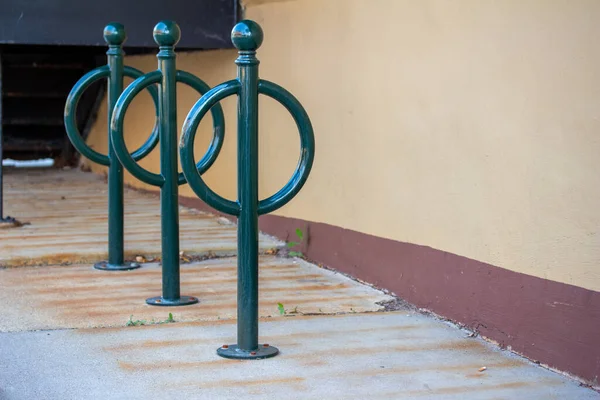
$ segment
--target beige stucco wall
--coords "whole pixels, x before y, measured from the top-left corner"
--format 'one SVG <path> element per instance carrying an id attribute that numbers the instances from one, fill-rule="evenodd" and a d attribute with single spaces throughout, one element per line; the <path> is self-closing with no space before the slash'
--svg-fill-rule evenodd
<path id="1" fill-rule="evenodd" d="M 266 38 L 259 52 L 261 76 L 287 87 L 303 102 L 314 123 L 318 151 L 312 175 L 302 193 L 276 214 L 323 222 L 392 239 L 430 246 L 516 271 L 600 291 L 600 63 L 599 0 L 455 0 L 307 0 L 273 1 L 255 0 L 247 3 L 246 16 L 262 24 Z M 298 154 L 298 138 L 291 119 L 273 100 L 261 99 L 261 192 L 265 197 L 280 188 L 294 168 Z M 201 76 L 212 86 L 235 76 L 234 50 L 179 55 L 179 67 Z M 220 194 L 235 197 L 235 101 L 224 102 L 229 134 L 221 158 L 205 177 Z M 131 108 L 126 123 L 126 134 L 132 146 L 141 142 L 153 124 L 146 97 Z M 105 108 L 88 141 L 98 149 L 106 149 Z M 179 100 L 179 120 L 183 119 L 198 96 L 182 88 Z M 157 67 L 153 56 L 127 58 L 129 64 L 148 71 Z M 155 153 L 141 164 L 158 172 L 158 157 Z M 193 195 L 189 189 L 182 186 L 182 195 Z M 198 136 L 208 137 L 209 130 L 204 128 Z"/>

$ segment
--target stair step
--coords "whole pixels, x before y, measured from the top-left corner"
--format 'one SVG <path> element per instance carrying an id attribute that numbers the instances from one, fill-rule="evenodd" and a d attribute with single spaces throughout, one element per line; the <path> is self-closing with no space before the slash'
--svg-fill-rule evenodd
<path id="1" fill-rule="evenodd" d="M 51 69 L 53 70 L 58 69 L 63 70 L 68 69 L 83 70 L 87 69 L 85 65 L 80 63 L 60 64 L 62 63 L 41 63 L 34 62 L 30 63 L 18 63 L 9 65 L 10 68 L 23 69 L 23 68 L 46 69 L 46 70 Z"/>
<path id="2" fill-rule="evenodd" d="M 34 125 L 49 126 L 59 126 L 64 124 L 63 118 L 46 118 L 33 117 L 29 118 L 4 118 L 3 125 L 24 126 Z"/>
<path id="3" fill-rule="evenodd" d="M 29 48 L 15 48 L 8 46 L 2 56 L 3 64 L 8 67 L 30 64 L 45 65 L 84 65 L 86 69 L 90 67 L 89 63 L 81 63 L 82 59 L 88 60 L 95 55 L 103 54 L 105 51 L 94 49 L 87 50 L 83 48 L 59 47 L 51 47 L 37 48 L 39 51 Z"/>
<path id="4" fill-rule="evenodd" d="M 5 138 L 10 137 L 14 137 L 28 140 L 37 138 L 38 139 L 61 139 L 66 138 L 66 134 L 64 126 L 37 126 L 33 125 L 29 126 L 20 126 L 4 126 L 3 131 Z"/>
<path id="5" fill-rule="evenodd" d="M 13 91 L 11 92 L 3 92 L 3 96 L 7 98 L 37 98 L 58 99 L 66 99 L 69 93 L 61 92 L 19 92 Z"/>
<path id="6" fill-rule="evenodd" d="M 4 98 L 3 107 L 3 114 L 9 119 L 35 119 L 40 118 L 45 119 L 50 118 L 54 119 L 61 118 L 64 112 L 65 103 L 65 99 L 55 98 L 46 98 L 34 97 L 26 98 L 22 97 L 16 98 Z"/>
<path id="7" fill-rule="evenodd" d="M 68 163 L 75 161 L 75 152 L 65 133 L 63 117 L 65 102 L 72 87 L 85 73 L 106 62 L 102 54 L 105 50 L 99 49 L 47 46 L 8 46 L 3 47 L 2 60 L 2 92 L 4 157 L 17 159 L 56 158 Z M 86 90 L 78 104 L 76 123 L 82 134 L 98 97 L 103 92 L 106 82 L 98 82 Z"/>
<path id="8" fill-rule="evenodd" d="M 13 137 L 5 138 L 4 145 L 4 151 L 33 151 L 46 150 L 50 151 L 61 150 L 64 145 L 64 140 L 57 139 L 51 140 L 40 140 L 36 139 L 30 140 L 17 138 Z"/>

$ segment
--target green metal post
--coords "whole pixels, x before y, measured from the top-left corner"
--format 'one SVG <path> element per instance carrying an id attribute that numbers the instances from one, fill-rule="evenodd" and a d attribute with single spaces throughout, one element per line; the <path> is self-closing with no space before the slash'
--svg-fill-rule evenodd
<path id="1" fill-rule="evenodd" d="M 2 83 L 3 85 L 2 62 L 2 55 L 0 52 L 0 223 L 4 223 L 3 198 L 3 167 L 2 163 L 3 159 L 3 103 L 2 105 L 3 96 Z"/>
<path id="2" fill-rule="evenodd" d="M 163 296 L 165 301 L 171 301 L 180 299 L 179 230 L 178 188 L 177 137 L 177 127 L 176 81 L 175 54 L 173 46 L 176 43 L 168 44 L 161 40 L 160 50 L 157 56 L 159 63 L 159 69 L 162 73 L 162 81 L 159 87 L 159 107 L 162 118 L 160 122 L 160 151 L 161 155 L 160 166 L 161 173 L 165 180 L 161 190 L 160 200 L 161 204 L 162 242 L 163 256 L 162 260 L 163 286 Z M 175 41 L 179 40 L 178 36 Z"/>
<path id="3" fill-rule="evenodd" d="M 162 295 L 146 299 L 147 304 L 159 306 L 177 306 L 197 303 L 199 298 L 180 295 L 179 230 L 178 186 L 187 183 L 182 173 L 178 173 L 177 146 L 177 124 L 176 83 L 183 83 L 194 88 L 201 96 L 211 88 L 203 81 L 190 73 L 176 69 L 176 55 L 174 49 L 181 35 L 178 25 L 172 21 L 161 21 L 154 27 L 154 40 L 159 45 L 158 62 L 158 69 L 139 77 L 125 89 L 115 104 L 111 122 L 112 145 L 121 163 L 133 176 L 150 185 L 160 187 L 161 211 L 162 277 Z M 138 93 L 155 85 L 159 85 L 158 108 L 160 155 L 160 174 L 148 171 L 136 163 L 136 156 L 128 151 L 123 135 L 124 117 L 129 106 Z M 214 163 L 222 146 L 224 135 L 224 118 L 221 106 L 217 104 L 211 111 L 213 119 L 213 138 L 203 159 L 195 165 L 195 171 L 202 174 Z"/>
<path id="4" fill-rule="evenodd" d="M 243 351 L 252 351 L 257 349 L 258 345 L 258 67 L 259 61 L 256 57 L 256 49 L 261 43 L 256 44 L 245 51 L 241 51 L 236 61 L 238 68 L 238 79 L 241 84 L 238 105 L 238 199 L 240 206 L 240 214 L 238 218 L 238 290 L 237 296 L 238 308 L 238 347 Z"/>
<path id="5" fill-rule="evenodd" d="M 108 156 L 110 163 L 108 170 L 108 263 L 102 262 L 95 264 L 95 268 L 103 270 L 127 270 L 141 267 L 136 263 L 125 263 L 124 256 L 124 209 L 123 168 L 116 155 L 112 145 L 111 135 L 108 134 Z M 127 37 L 122 24 L 112 23 L 105 28 L 104 37 L 109 47 L 107 58 L 110 75 L 108 82 L 108 125 L 110 130 L 110 123 L 114 106 L 123 89 L 124 67 L 122 46 Z"/>
<path id="6" fill-rule="evenodd" d="M 124 65 L 124 53 L 122 47 L 126 39 L 126 35 L 123 25 L 119 23 L 109 23 L 104 30 L 104 38 L 109 47 L 107 53 L 107 64 L 89 72 L 80 79 L 73 87 L 66 101 L 64 117 L 66 133 L 75 148 L 82 154 L 91 161 L 108 167 L 108 260 L 95 263 L 94 268 L 102 270 L 127 270 L 139 268 L 139 264 L 125 262 L 124 251 L 124 210 L 123 167 L 114 149 L 110 123 L 115 105 L 123 90 L 123 83 L 124 77 L 137 78 L 144 75 L 141 71 Z M 108 154 L 99 153 L 89 147 L 79 133 L 77 125 L 76 111 L 78 103 L 86 89 L 101 79 L 108 79 L 108 117 L 109 123 Z M 156 126 L 149 138 L 132 156 L 137 160 L 141 159 L 150 153 L 155 147 L 158 142 L 158 130 Z M 156 87 L 149 87 L 148 89 L 156 106 L 158 102 Z"/>
<path id="7" fill-rule="evenodd" d="M 180 142 L 180 155 L 183 172 L 191 188 L 201 199 L 219 211 L 238 217 L 238 247 L 237 344 L 224 345 L 217 350 L 217 354 L 225 358 L 240 359 L 261 359 L 276 356 L 279 351 L 276 347 L 266 344 L 258 344 L 259 295 L 258 279 L 259 275 L 258 250 L 258 216 L 274 211 L 289 202 L 300 190 L 308 178 L 314 158 L 314 134 L 308 115 L 299 102 L 287 91 L 274 83 L 259 79 L 256 52 L 263 40 L 263 31 L 255 21 L 243 20 L 232 29 L 232 43 L 240 51 L 236 62 L 238 69 L 237 79 L 220 84 L 209 91 L 195 104 L 185 121 Z M 233 94 L 238 94 L 238 197 L 236 202 L 221 197 L 208 187 L 196 170 L 193 151 L 195 135 L 199 124 L 205 114 L 220 101 Z M 258 194 L 258 94 L 264 94 L 273 98 L 283 105 L 292 115 L 300 132 L 301 156 L 293 176 L 283 188 L 269 198 L 259 201 Z"/>
<path id="8" fill-rule="evenodd" d="M 15 218 L 8 216 L 5 217 L 3 207 L 4 203 L 3 198 L 4 194 L 3 189 L 3 168 L 2 164 L 3 156 L 3 116 L 2 112 L 3 108 L 2 101 L 2 97 L 3 93 L 2 88 L 2 75 L 2 55 L 0 52 L 0 228 L 15 227 L 19 226 L 18 222 Z"/>
<path id="9" fill-rule="evenodd" d="M 177 124 L 176 85 L 176 67 L 175 62 L 176 56 L 174 48 L 180 38 L 180 30 L 177 24 L 169 22 L 158 23 L 154 31 L 154 39 L 159 46 L 158 61 L 158 69 L 161 73 L 162 78 L 159 87 L 160 147 L 160 166 L 161 174 L 164 180 L 160 192 L 161 211 L 162 271 L 162 296 L 147 299 L 147 303 L 153 305 L 182 305 L 198 303 L 198 298 L 180 295 L 179 224 L 178 193 Z"/>

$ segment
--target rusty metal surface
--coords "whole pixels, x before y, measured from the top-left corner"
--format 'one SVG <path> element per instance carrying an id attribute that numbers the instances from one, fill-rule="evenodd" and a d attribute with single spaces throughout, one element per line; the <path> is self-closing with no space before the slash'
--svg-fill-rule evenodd
<path id="1" fill-rule="evenodd" d="M 53 265 L 95 262 L 107 258 L 107 186 L 103 179 L 96 175 L 75 170 L 29 170 L 7 169 L 5 179 L 5 213 L 29 224 L 16 229 L 0 229 L 0 266 L 43 265 Z M 125 190 L 125 243 L 126 257 L 132 259 L 140 255 L 150 259 L 160 256 L 160 209 L 158 197 L 131 190 Z M 180 206 L 180 231 L 181 249 L 187 255 L 235 255 L 237 246 L 235 225 L 214 216 Z M 260 244 L 262 251 L 277 247 L 283 243 L 262 234 Z"/>
<path id="2" fill-rule="evenodd" d="M 87 265 L 56 267 L 25 267 L 0 270 L 0 299 L 1 309 L 0 331 L 119 326 L 124 326 L 132 315 L 134 320 L 157 321 L 164 320 L 171 311 L 178 321 L 213 320 L 234 319 L 236 315 L 236 258 L 222 258 L 181 265 L 182 292 L 200 298 L 200 304 L 173 308 L 147 306 L 144 299 L 161 294 L 161 268 L 157 263 L 147 264 L 139 270 L 116 272 L 98 271 Z M 334 272 L 322 269 L 303 261 L 264 255 L 260 261 L 260 316 L 280 316 L 277 303 L 282 303 L 289 313 L 330 313 L 376 311 L 383 308 L 374 303 L 391 299 L 391 297 Z"/>
<path id="3" fill-rule="evenodd" d="M 147 327 L 7 333 L 1 334 L 0 385 L 9 399 L 96 399 L 241 399 L 462 399 L 599 399 L 598 393 L 580 386 L 575 382 L 494 347 L 476 338 L 467 338 L 465 333 L 430 317 L 407 312 L 392 312 L 321 317 L 271 318 L 261 323 L 261 337 L 283 350 L 280 355 L 271 359 L 251 362 L 222 359 L 216 355 L 214 347 L 234 339 L 235 327 L 231 321 L 216 324 L 203 322 L 166 324 Z"/>

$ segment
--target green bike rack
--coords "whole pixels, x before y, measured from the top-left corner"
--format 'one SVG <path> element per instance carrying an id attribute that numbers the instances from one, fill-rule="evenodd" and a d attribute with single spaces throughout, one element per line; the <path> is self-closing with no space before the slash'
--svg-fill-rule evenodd
<path id="1" fill-rule="evenodd" d="M 188 114 L 183 127 L 180 142 L 180 155 L 183 173 L 197 196 L 216 209 L 227 214 L 237 216 L 238 226 L 237 345 L 223 345 L 216 353 L 224 358 L 241 359 L 260 359 L 276 356 L 280 350 L 267 344 L 258 344 L 258 216 L 274 211 L 289 202 L 301 189 L 308 177 L 313 163 L 315 148 L 313 128 L 306 112 L 297 99 L 289 92 L 276 84 L 259 78 L 256 51 L 263 41 L 263 32 L 258 24 L 249 20 L 243 20 L 234 27 L 231 35 L 234 46 L 239 50 L 237 79 L 220 84 L 201 97 Z M 196 171 L 193 150 L 196 131 L 203 116 L 222 100 L 231 95 L 238 95 L 238 201 L 231 201 L 223 198 L 210 189 Z M 299 162 L 293 175 L 286 185 L 271 197 L 258 201 L 258 94 L 264 94 L 276 100 L 290 112 L 299 130 L 301 150 Z"/>
<path id="2" fill-rule="evenodd" d="M 116 102 L 112 116 L 110 133 L 115 152 L 122 164 L 134 177 L 146 183 L 160 188 L 161 210 L 162 266 L 162 296 L 149 298 L 145 301 L 150 305 L 165 306 L 177 306 L 198 303 L 197 297 L 181 296 L 180 290 L 178 186 L 187 182 L 182 173 L 178 173 L 177 150 L 177 121 L 176 86 L 177 82 L 187 84 L 202 95 L 210 90 L 209 86 L 196 76 L 176 69 L 174 48 L 180 38 L 180 29 L 177 24 L 171 21 L 158 22 L 154 29 L 154 40 L 159 45 L 158 60 L 158 69 L 138 78 L 126 88 Z M 144 89 L 156 84 L 159 86 L 158 109 L 160 152 L 160 174 L 153 173 L 141 167 L 127 150 L 122 132 L 125 114 L 132 100 Z M 214 129 L 212 141 L 205 155 L 193 168 L 202 175 L 214 162 L 222 146 L 224 135 L 224 118 L 221 106 L 211 109 Z"/>
<path id="3" fill-rule="evenodd" d="M 135 269 L 141 266 L 136 263 L 126 263 L 124 256 L 124 207 L 123 168 L 117 158 L 111 142 L 111 137 L 109 134 L 108 154 L 106 155 L 97 152 L 88 146 L 81 136 L 77 128 L 76 115 L 77 106 L 85 90 L 98 80 L 106 78 L 108 82 L 108 118 L 110 123 L 113 108 L 123 89 L 123 77 L 138 78 L 144 74 L 137 69 L 123 65 L 123 53 L 122 46 L 126 39 L 126 33 L 122 24 L 116 23 L 111 23 L 104 28 L 104 38 L 109 47 L 107 53 L 107 65 L 94 69 L 82 77 L 73 87 L 66 101 L 64 113 L 64 120 L 66 132 L 74 147 L 83 155 L 93 162 L 103 165 L 108 166 L 108 260 L 99 262 L 94 265 L 95 269 L 114 271 Z M 131 156 L 137 160 L 142 159 L 154 149 L 159 139 L 158 125 L 156 123 L 153 131 L 145 143 Z M 158 102 L 157 91 L 155 87 L 148 88 L 158 110 Z"/>

